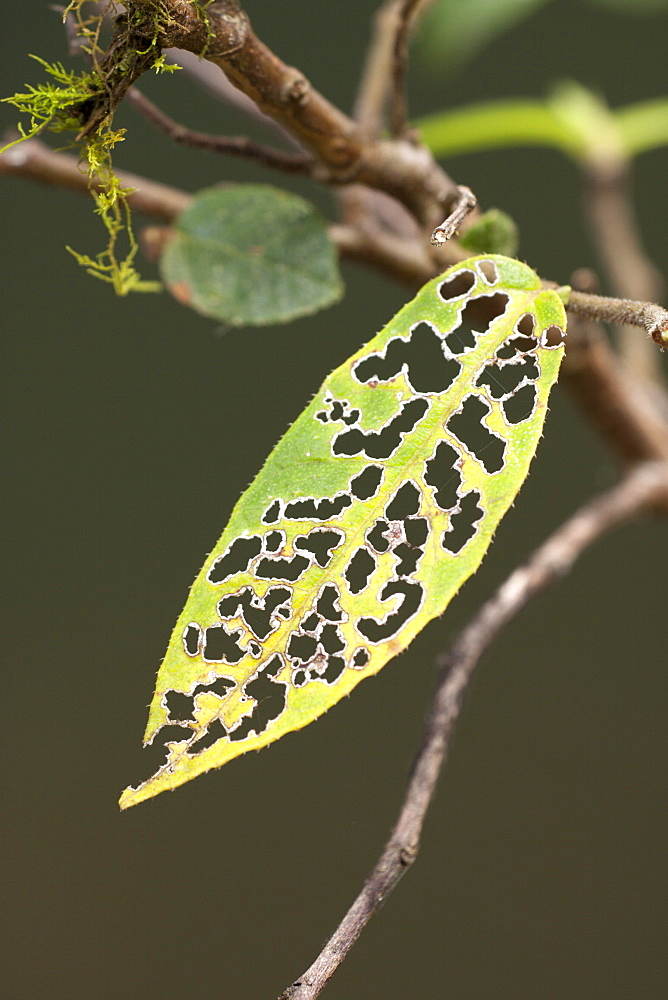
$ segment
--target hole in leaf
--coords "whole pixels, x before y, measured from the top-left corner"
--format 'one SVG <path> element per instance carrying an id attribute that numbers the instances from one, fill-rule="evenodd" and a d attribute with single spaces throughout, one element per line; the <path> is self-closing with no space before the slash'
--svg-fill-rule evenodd
<path id="1" fill-rule="evenodd" d="M 508 305 L 509 299 L 508 295 L 504 293 L 496 293 L 491 295 L 481 295 L 471 299 L 463 309 L 460 322 L 446 338 L 446 344 L 453 354 L 457 354 L 474 347 L 477 341 L 477 336 L 485 333 L 496 319 L 503 315 Z"/>
<path id="2" fill-rule="evenodd" d="M 199 651 L 199 645 L 202 632 L 200 626 L 196 623 L 190 623 L 183 632 L 183 641 L 184 649 L 187 655 L 193 657 L 197 655 Z"/>
<path id="3" fill-rule="evenodd" d="M 312 552 L 319 566 L 324 569 L 332 559 L 332 550 L 342 544 L 345 539 L 343 532 L 334 530 L 314 529 L 306 536 L 299 536 L 295 541 L 295 547 Z"/>
<path id="4" fill-rule="evenodd" d="M 164 701 L 170 722 L 183 722 L 194 721 L 194 702 L 192 697 L 181 692 L 173 691 L 168 691 L 164 697 Z"/>
<path id="5" fill-rule="evenodd" d="M 298 659 L 305 663 L 313 658 L 317 649 L 317 641 L 314 637 L 297 633 L 292 633 L 287 648 L 287 654 L 292 659 Z"/>
<path id="6" fill-rule="evenodd" d="M 477 262 L 476 266 L 486 282 L 491 285 L 495 284 L 498 280 L 498 271 L 496 265 L 491 260 L 483 260 Z"/>
<path id="7" fill-rule="evenodd" d="M 335 606 L 340 596 L 335 584 L 327 584 L 323 589 L 317 601 L 316 608 L 318 614 L 323 618 L 331 622 L 341 622 L 343 619 L 343 613 Z"/>
<path id="8" fill-rule="evenodd" d="M 352 505 L 352 498 L 344 494 L 333 498 L 324 498 L 317 500 L 311 497 L 290 502 L 285 509 L 285 518 L 295 520 L 328 520 L 341 514 L 343 510 Z"/>
<path id="9" fill-rule="evenodd" d="M 375 465 L 369 465 L 359 474 L 350 481 L 350 487 L 354 496 L 361 501 L 365 501 L 373 497 L 377 492 L 380 486 L 383 475 L 383 468 Z"/>
<path id="10" fill-rule="evenodd" d="M 396 595 L 401 595 L 403 598 L 397 611 L 391 613 L 384 619 L 379 621 L 373 618 L 362 617 L 357 623 L 358 630 L 371 642 L 378 643 L 386 640 L 396 635 L 412 616 L 416 614 L 422 603 L 424 595 L 424 590 L 421 584 L 403 581 L 391 581 L 385 585 L 380 594 L 380 601 L 388 600 Z"/>
<path id="11" fill-rule="evenodd" d="M 370 659 L 370 652 L 363 647 L 359 647 L 352 656 L 351 666 L 356 669 L 362 669 L 366 666 Z"/>
<path id="12" fill-rule="evenodd" d="M 227 732 L 223 724 L 220 719 L 215 719 L 208 725 L 205 733 L 202 737 L 192 744 L 188 750 L 188 754 L 192 756 L 196 755 L 213 746 L 214 744 L 227 737 Z"/>
<path id="13" fill-rule="evenodd" d="M 266 510 L 262 518 L 262 523 L 269 524 L 275 523 L 279 520 L 280 510 L 280 500 L 275 500 Z"/>
<path id="14" fill-rule="evenodd" d="M 231 678 L 221 677 L 217 677 L 214 681 L 209 684 L 198 684 L 193 691 L 193 698 L 199 694 L 205 692 L 211 692 L 223 697 L 228 693 L 228 691 L 235 687 L 235 682 Z"/>
<path id="15" fill-rule="evenodd" d="M 327 667 L 322 676 L 322 678 L 326 683 L 331 684 L 335 682 L 341 675 L 345 669 L 346 664 L 344 658 L 337 656 L 333 656 L 329 658 Z"/>
<path id="16" fill-rule="evenodd" d="M 229 741 L 238 741 L 246 739 L 253 730 L 258 735 L 264 731 L 270 723 L 281 715 L 285 707 L 287 686 L 283 683 L 276 683 L 273 679 L 280 670 L 282 665 L 280 656 L 275 655 L 264 668 L 260 670 L 257 678 L 246 683 L 243 688 L 245 694 L 251 697 L 256 701 L 256 705 L 250 715 L 242 719 L 239 725 L 229 733 Z"/>
<path id="17" fill-rule="evenodd" d="M 324 423 L 341 421 L 349 425 L 353 424 L 359 420 L 360 414 L 359 409 L 350 409 L 350 403 L 346 400 L 335 400 L 328 396 L 325 398 L 325 404 L 330 406 L 329 412 L 325 411 L 320 411 L 315 415 L 317 419 Z"/>
<path id="18" fill-rule="evenodd" d="M 219 601 L 217 609 L 220 617 L 224 619 L 232 618 L 236 616 L 240 607 L 244 622 L 257 638 L 264 641 L 276 627 L 272 620 L 276 609 L 290 599 L 291 591 L 283 587 L 270 587 L 263 599 L 254 594 L 250 588 L 246 588 L 239 594 L 231 595 Z"/>
<path id="19" fill-rule="evenodd" d="M 305 617 L 300 624 L 300 629 L 306 632 L 311 632 L 315 631 L 320 623 L 320 616 L 314 612 L 312 612 Z"/>
<path id="20" fill-rule="evenodd" d="M 462 270 L 451 277 L 443 281 L 438 287 L 438 293 L 442 299 L 446 302 L 463 296 L 470 292 L 474 285 L 476 280 L 473 272 L 469 270 Z"/>
<path id="21" fill-rule="evenodd" d="M 500 360 L 510 360 L 520 355 L 528 355 L 535 350 L 537 343 L 533 337 L 525 336 L 521 333 L 510 337 L 500 346 L 496 352 L 496 358 Z"/>
<path id="22" fill-rule="evenodd" d="M 393 554 L 398 560 L 394 573 L 398 576 L 412 576 L 416 571 L 418 563 L 423 553 L 420 548 L 414 548 L 403 542 L 393 548 Z"/>
<path id="23" fill-rule="evenodd" d="M 490 363 L 485 365 L 475 384 L 479 386 L 486 384 L 493 398 L 498 399 L 515 391 L 524 379 L 534 380 L 538 378 L 539 371 L 533 354 L 523 357 L 518 363 L 501 365 Z"/>
<path id="24" fill-rule="evenodd" d="M 434 488 L 434 502 L 443 510 L 450 510 L 458 504 L 458 489 L 461 485 L 461 475 L 455 464 L 460 457 L 453 447 L 446 442 L 442 441 L 437 445 L 433 455 L 425 464 L 425 482 Z"/>
<path id="25" fill-rule="evenodd" d="M 518 424 L 531 417 L 535 409 L 537 394 L 535 386 L 531 384 L 526 384 L 501 404 L 507 421 L 512 424 Z"/>
<path id="26" fill-rule="evenodd" d="M 500 471 L 504 465 L 505 442 L 494 434 L 482 423 L 483 419 L 490 411 L 488 404 L 478 396 L 469 395 L 463 402 L 461 410 L 453 415 L 447 422 L 447 427 L 481 463 L 487 472 L 491 474 Z"/>
<path id="27" fill-rule="evenodd" d="M 167 692 L 164 697 L 164 704 L 167 709 L 170 721 L 181 722 L 194 721 L 195 697 L 199 694 L 205 692 L 211 692 L 223 697 L 236 685 L 232 678 L 218 677 L 212 683 L 208 684 L 201 683 L 196 686 L 191 695 L 172 690 Z"/>
<path id="28" fill-rule="evenodd" d="M 518 321 L 515 326 L 516 331 L 521 335 L 527 338 L 531 338 L 533 341 L 534 335 L 535 323 L 534 316 L 530 313 L 526 313 Z"/>
<path id="29" fill-rule="evenodd" d="M 275 558 L 265 557 L 259 561 L 255 571 L 256 576 L 261 579 L 270 579 L 285 580 L 291 582 L 296 582 L 308 568 L 311 560 L 298 554 L 290 558 Z"/>
<path id="30" fill-rule="evenodd" d="M 424 398 L 413 399 L 402 405 L 400 412 L 387 423 L 381 430 L 364 432 L 355 429 L 340 433 L 335 437 L 332 447 L 333 454 L 351 456 L 365 452 L 368 457 L 376 459 L 387 459 L 400 447 L 404 435 L 411 432 L 427 411 L 429 404 Z"/>
<path id="31" fill-rule="evenodd" d="M 376 567 L 376 561 L 366 548 L 359 548 L 352 557 L 343 574 L 348 584 L 351 594 L 357 594 L 363 591 L 367 586 L 370 578 Z"/>
<path id="32" fill-rule="evenodd" d="M 409 384 L 416 393 L 436 393 L 445 392 L 453 383 L 461 370 L 461 365 L 457 361 L 444 357 L 442 339 L 428 322 L 420 322 L 411 329 L 408 341 L 400 337 L 390 340 L 382 354 L 373 354 L 357 363 L 353 370 L 353 374 L 362 384 L 371 380 L 386 382 L 395 378 L 404 370 Z"/>
<path id="33" fill-rule="evenodd" d="M 424 545 L 427 539 L 429 532 L 429 524 L 426 518 L 418 517 L 410 517 L 404 523 L 404 527 L 407 543 L 414 547 L 420 547 Z"/>
<path id="34" fill-rule="evenodd" d="M 384 533 L 389 530 L 389 525 L 384 519 L 379 519 L 374 524 L 371 529 L 367 532 L 366 539 L 368 543 L 375 551 L 380 553 L 385 552 L 389 549 L 389 542 Z"/>
<path id="35" fill-rule="evenodd" d="M 541 345 L 547 348 L 555 348 L 560 346 L 564 343 L 565 333 L 561 328 L 555 325 L 552 325 L 545 330 L 541 338 Z"/>
<path id="36" fill-rule="evenodd" d="M 285 534 L 280 531 L 270 531 L 265 537 L 265 549 L 269 552 L 275 552 L 279 551 L 285 542 Z"/>
<path id="37" fill-rule="evenodd" d="M 476 525 L 485 512 L 477 505 L 482 496 L 474 490 L 464 496 L 461 501 L 461 509 L 452 515 L 449 529 L 442 536 L 442 546 L 454 554 L 459 553 L 464 546 L 477 532 Z"/>
<path id="38" fill-rule="evenodd" d="M 213 584 L 222 583 L 234 574 L 247 571 L 250 563 L 261 551 L 262 543 L 260 536 L 251 536 L 247 538 L 237 538 L 231 544 L 227 552 L 215 560 L 207 575 L 207 579 Z"/>
<path id="39" fill-rule="evenodd" d="M 389 520 L 403 520 L 407 517 L 417 514 L 420 508 L 421 496 L 420 492 L 417 487 L 413 482 L 409 481 L 403 484 L 397 491 L 393 499 L 390 501 L 385 510 L 385 517 Z"/>
<path id="40" fill-rule="evenodd" d="M 242 634 L 240 629 L 235 629 L 232 633 L 228 632 L 224 625 L 215 625 L 208 628 L 205 633 L 205 644 L 202 656 L 208 662 L 226 662 L 232 664 L 238 663 L 245 656 L 245 650 L 239 645 L 237 638 Z"/>
<path id="41" fill-rule="evenodd" d="M 192 728 L 187 726 L 164 725 L 156 734 L 151 744 L 147 745 L 142 755 L 143 765 L 149 768 L 150 777 L 165 764 L 169 753 L 166 743 L 178 743 L 183 742 L 191 738 L 193 734 Z"/>
<path id="42" fill-rule="evenodd" d="M 340 652 L 345 649 L 346 644 L 339 632 L 335 624 L 328 624 L 322 627 L 320 635 L 320 642 L 325 651 L 330 654 L 334 654 Z"/>

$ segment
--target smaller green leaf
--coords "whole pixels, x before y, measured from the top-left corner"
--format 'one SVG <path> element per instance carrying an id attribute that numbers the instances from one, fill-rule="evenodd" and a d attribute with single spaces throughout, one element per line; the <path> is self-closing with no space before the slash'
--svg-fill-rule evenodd
<path id="1" fill-rule="evenodd" d="M 500 254 L 510 257 L 515 257 L 519 241 L 519 234 L 517 226 L 512 217 L 497 208 L 492 208 L 480 216 L 480 217 L 460 238 L 460 245 L 474 254 Z"/>
<path id="2" fill-rule="evenodd" d="M 174 238 L 169 242 L 161 259 L 161 271 L 167 287 L 179 301 L 200 313 L 236 325 L 260 325 L 285 322 L 327 307 L 340 298 L 342 290 L 335 249 L 328 236 L 325 221 L 308 201 L 267 185 L 240 185 L 227 188 L 211 188 L 198 193 L 191 204 L 178 219 Z"/>
<path id="3" fill-rule="evenodd" d="M 621 133 L 626 151 L 631 157 L 651 149 L 668 145 L 668 99 L 664 97 L 646 101 L 630 105 L 615 112 L 615 118 Z"/>
<path id="4" fill-rule="evenodd" d="M 602 98 L 591 90 L 572 80 L 564 80 L 553 87 L 549 100 L 549 106 L 553 113 L 574 136 L 579 136 L 582 147 L 581 160 L 600 169 L 615 169 L 622 165 L 626 158 L 623 139 L 616 117 Z"/>
<path id="5" fill-rule="evenodd" d="M 459 108 L 435 113 L 412 123 L 419 129 L 422 139 L 435 155 L 440 157 L 513 146 L 545 146 L 558 149 L 578 160 L 585 148 L 581 136 L 543 100 L 513 99 L 477 103 Z"/>

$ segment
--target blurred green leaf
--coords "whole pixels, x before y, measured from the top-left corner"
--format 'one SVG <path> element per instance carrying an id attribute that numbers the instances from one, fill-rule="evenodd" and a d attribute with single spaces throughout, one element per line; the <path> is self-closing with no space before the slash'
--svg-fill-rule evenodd
<path id="1" fill-rule="evenodd" d="M 512 99 L 475 104 L 427 116 L 413 123 L 419 130 L 422 138 L 436 156 L 448 156 L 500 147 L 523 145 L 532 146 L 547 146 L 558 149 L 578 159 L 585 149 L 581 136 L 546 102 L 535 100 Z"/>
<path id="2" fill-rule="evenodd" d="M 552 89 L 548 103 L 551 110 L 567 130 L 580 139 L 581 149 L 580 160 L 601 169 L 615 169 L 627 159 L 623 138 L 616 117 L 602 98 L 575 81 L 566 80 L 559 83 Z"/>
<path id="3" fill-rule="evenodd" d="M 497 208 L 491 208 L 483 214 L 461 237 L 459 241 L 461 246 L 475 254 L 500 254 L 510 257 L 514 257 L 518 248 L 519 238 L 518 228 L 512 217 Z"/>
<path id="4" fill-rule="evenodd" d="M 624 142 L 625 149 L 629 155 L 637 155 L 650 149 L 655 148 L 668 144 L 668 98 L 658 98 L 625 107 L 615 112 L 615 117 Z"/>
<path id="5" fill-rule="evenodd" d="M 234 187 L 206 189 L 198 194 L 191 205 L 178 219 L 173 239 L 169 242 L 161 258 L 161 272 L 166 285 L 177 300 L 203 314 L 237 326 L 282 323 L 329 306 L 340 298 L 342 290 L 336 251 L 327 234 L 326 223 L 310 203 L 295 195 L 264 185 L 239 185 Z"/>
<path id="6" fill-rule="evenodd" d="M 545 4 L 548 0 L 441 0 L 425 14 L 417 40 L 423 62 L 434 72 L 445 74 L 458 70 L 486 44 Z"/>

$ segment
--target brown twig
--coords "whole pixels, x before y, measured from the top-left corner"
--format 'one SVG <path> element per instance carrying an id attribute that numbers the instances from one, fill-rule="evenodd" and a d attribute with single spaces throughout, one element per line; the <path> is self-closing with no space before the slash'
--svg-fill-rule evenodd
<path id="1" fill-rule="evenodd" d="M 417 15 L 425 9 L 430 0 L 400 0 L 397 19 L 393 50 L 390 127 L 393 136 L 401 136 L 406 132 L 408 116 L 408 107 L 406 93 L 406 79 L 408 63 L 408 54 L 410 37 Z"/>
<path id="2" fill-rule="evenodd" d="M 72 155 L 54 151 L 38 139 L 30 138 L 0 154 L 0 175 L 21 177 L 46 184 L 59 186 L 84 194 L 101 189 L 96 180 L 91 184 L 87 173 L 81 168 L 80 161 Z M 157 218 L 165 222 L 172 222 L 191 202 L 191 196 L 185 192 L 125 171 L 117 171 L 122 187 L 134 189 L 128 196 L 128 203 L 132 209 Z"/>
<path id="3" fill-rule="evenodd" d="M 386 192 L 404 203 L 420 223 L 433 228 L 443 207 L 453 197 L 455 186 L 426 148 L 401 139 L 367 142 L 359 126 L 315 90 L 301 72 L 286 65 L 256 37 L 246 14 L 235 0 L 227 0 L 205 9 L 203 19 L 193 5 L 185 0 L 163 0 L 163 6 L 169 14 L 169 25 L 155 37 L 155 20 L 151 16 L 154 0 L 136 0 L 126 6 L 135 15 L 144 15 L 144 21 L 133 22 L 133 33 L 144 33 L 146 44 L 154 40 L 160 48 L 181 48 L 198 54 L 221 68 L 231 82 L 250 98 L 264 112 L 276 120 L 319 160 L 317 179 L 329 183 L 341 184 L 357 182 Z"/>
<path id="4" fill-rule="evenodd" d="M 591 423 L 596 428 L 611 451 L 624 466 L 648 460 L 668 460 L 668 424 L 651 396 L 638 391 L 637 384 L 629 375 L 624 365 L 617 359 L 599 325 L 591 321 L 573 318 L 568 325 L 567 351 L 562 367 L 561 380 Z"/>
<path id="5" fill-rule="evenodd" d="M 599 166 L 594 160 L 587 171 L 584 205 L 598 253 L 615 295 L 652 302 L 661 299 L 663 288 L 662 276 L 649 258 L 643 246 L 632 205 L 630 190 L 629 164 L 620 163 L 612 167 Z M 637 337 L 636 331 L 622 325 L 619 329 L 619 344 L 623 360 L 630 374 L 654 381 L 659 380 L 659 362 L 656 353 L 647 341 Z"/>
<path id="6" fill-rule="evenodd" d="M 366 142 L 376 141 L 382 133 L 385 122 L 385 108 L 391 91 L 394 68 L 396 41 L 406 0 L 386 0 L 375 14 L 372 34 L 354 107 L 354 118 Z M 353 247 L 352 255 L 359 255 L 356 259 L 367 260 L 370 246 L 388 245 L 390 234 L 414 245 L 421 231 L 415 219 L 400 202 L 382 192 L 360 184 L 349 184 L 339 189 L 338 196 L 341 218 L 349 238 L 345 240 L 347 246 Z M 435 273 L 437 264 L 426 257 L 421 246 L 417 258 L 421 265 L 406 268 L 401 263 L 398 273 L 394 266 L 395 250 L 390 249 L 389 272 L 405 282 L 412 283 L 411 275 L 418 273 L 422 275 Z"/>
<path id="7" fill-rule="evenodd" d="M 457 196 L 447 218 L 438 226 L 434 229 L 431 235 L 431 243 L 435 245 L 443 244 L 454 236 L 462 222 L 471 211 L 477 207 L 477 200 L 471 189 L 460 185 L 457 189 Z"/>
<path id="8" fill-rule="evenodd" d="M 136 88 L 132 87 L 125 97 L 144 117 L 155 125 L 171 139 L 179 144 L 208 151 L 247 158 L 267 167 L 293 174 L 312 175 L 315 160 L 307 155 L 286 153 L 258 144 L 243 136 L 238 137 L 222 136 L 203 133 L 190 129 L 173 120 L 154 103 Z"/>
<path id="9" fill-rule="evenodd" d="M 668 462 L 640 464 L 611 490 L 593 499 L 566 521 L 521 567 L 514 571 L 493 597 L 488 600 L 439 661 L 439 679 L 419 751 L 414 761 L 401 809 L 393 831 L 377 863 L 358 896 L 316 960 L 304 974 L 281 994 L 279 1000 L 312 1000 L 317 997 L 350 950 L 365 926 L 417 856 L 422 828 L 448 750 L 467 686 L 480 658 L 503 627 L 539 592 L 568 571 L 582 552 L 607 531 L 668 497 Z"/>
<path id="10" fill-rule="evenodd" d="M 661 348 L 668 347 L 668 311 L 653 303 L 606 297 L 572 290 L 566 303 L 566 309 L 576 315 L 605 322 L 621 323 L 643 328 Z"/>
<path id="11" fill-rule="evenodd" d="M 187 77 L 217 100 L 237 110 L 281 138 L 284 143 L 298 151 L 302 148 L 295 138 L 278 122 L 263 113 L 251 99 L 235 87 L 215 65 L 184 49 L 171 49 L 164 52 L 166 62 L 179 67 Z"/>
<path id="12" fill-rule="evenodd" d="M 394 51 L 400 6 L 403 0 L 387 0 L 376 11 L 373 21 L 372 37 L 369 45 L 354 107 L 354 118 L 367 139 L 377 139 L 383 130 L 385 109 L 391 85 Z"/>

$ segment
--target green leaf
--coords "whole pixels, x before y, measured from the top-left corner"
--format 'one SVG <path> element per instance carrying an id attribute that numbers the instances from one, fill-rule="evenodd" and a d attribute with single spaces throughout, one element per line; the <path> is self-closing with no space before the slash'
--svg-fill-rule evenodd
<path id="1" fill-rule="evenodd" d="M 328 237 L 325 221 L 306 200 L 266 185 L 240 185 L 227 188 L 212 188 L 200 192 L 178 220 L 174 237 L 168 244 L 161 260 L 161 272 L 167 286 L 178 300 L 205 315 L 236 325 L 259 325 L 284 322 L 322 309 L 338 300 L 342 293 L 336 251 Z"/>
<path id="2" fill-rule="evenodd" d="M 634 156 L 646 151 L 668 144 L 668 98 L 657 98 L 625 107 L 616 111 L 614 115 L 621 134 L 626 152 L 630 156 Z"/>
<path id="3" fill-rule="evenodd" d="M 461 108 L 429 115 L 413 123 L 419 129 L 422 139 L 436 156 L 448 156 L 516 145 L 554 147 L 578 159 L 586 148 L 580 135 L 544 101 L 517 99 L 478 103 Z"/>
<path id="4" fill-rule="evenodd" d="M 580 159 L 601 169 L 618 169 L 624 162 L 626 157 L 623 140 L 616 117 L 602 98 L 595 93 L 575 81 L 565 80 L 553 87 L 549 100 L 549 106 L 555 115 L 574 136 L 579 136 L 581 146 Z"/>
<path id="5" fill-rule="evenodd" d="M 434 73 L 444 74 L 454 72 L 470 59 L 485 45 L 542 6 L 547 0 L 441 0 L 425 14 L 419 33 L 420 54 Z"/>
<path id="6" fill-rule="evenodd" d="M 477 568 L 497 526 L 523 482 L 542 431 L 549 391 L 558 374 L 565 317 L 562 300 L 522 263 L 499 256 L 471 258 L 431 281 L 381 332 L 329 376 L 312 401 L 275 448 L 260 473 L 236 505 L 228 525 L 197 578 L 173 632 L 151 704 L 145 742 L 165 743 L 166 763 L 145 783 L 122 793 L 121 807 L 129 807 L 310 723 L 406 647 L 427 622 L 441 613 L 462 584 Z"/>
<path id="7" fill-rule="evenodd" d="M 491 208 L 480 216 L 459 239 L 461 247 L 468 251 L 478 254 L 502 254 L 508 256 L 513 256 L 517 250 L 519 239 L 518 227 L 512 217 L 497 208 Z"/>

